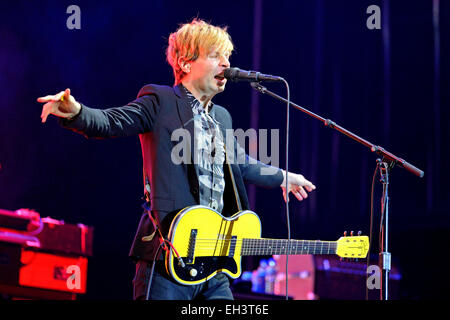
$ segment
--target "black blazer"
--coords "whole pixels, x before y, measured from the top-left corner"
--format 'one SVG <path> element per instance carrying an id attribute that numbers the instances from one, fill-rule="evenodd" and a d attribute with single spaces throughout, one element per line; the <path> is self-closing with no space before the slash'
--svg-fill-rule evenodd
<path id="1" fill-rule="evenodd" d="M 188 206 L 199 204 L 199 187 L 197 166 L 192 162 L 194 143 L 190 144 L 191 154 L 186 156 L 192 160 L 188 163 L 175 164 L 171 158 L 172 150 L 180 141 L 171 141 L 172 133 L 177 129 L 184 128 L 194 140 L 194 128 L 193 113 L 185 93 L 180 86 L 171 87 L 151 84 L 143 87 L 138 94 L 137 99 L 124 106 L 102 110 L 90 108 L 83 105 L 80 113 L 72 120 L 60 119 L 61 125 L 69 129 L 82 134 L 87 138 L 98 138 L 121 137 L 133 135 L 139 135 L 141 144 L 143 160 L 144 186 L 147 177 L 150 188 L 150 206 L 162 225 L 163 232 L 167 232 L 173 217 L 178 211 Z M 227 157 L 233 156 L 234 160 L 230 165 L 235 182 L 239 200 L 243 210 L 249 209 L 249 205 L 244 181 L 256 184 L 265 187 L 277 187 L 281 185 L 283 177 L 280 169 L 276 169 L 274 175 L 261 175 L 261 169 L 268 166 L 259 162 L 252 164 L 248 162 L 238 161 L 237 156 L 243 152 L 234 138 L 234 154 Z M 152 260 L 158 244 L 156 236 L 152 242 L 143 242 L 142 237 L 150 234 L 154 231 L 148 215 L 144 213 L 142 217 L 129 255 L 134 259 Z M 224 203 L 223 215 L 230 216 L 238 211 L 237 203 L 228 168 L 226 163 L 224 167 L 225 180 Z M 232 129 L 232 119 L 227 109 L 215 104 L 209 113 L 219 122 L 224 138 L 228 129 Z"/>

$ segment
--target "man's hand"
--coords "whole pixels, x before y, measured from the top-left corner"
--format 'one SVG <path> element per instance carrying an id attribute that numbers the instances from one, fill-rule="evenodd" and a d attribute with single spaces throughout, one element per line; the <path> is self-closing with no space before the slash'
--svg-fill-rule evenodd
<path id="1" fill-rule="evenodd" d="M 301 201 L 309 196 L 306 191 L 311 192 L 316 189 L 315 185 L 311 183 L 311 182 L 304 178 L 304 176 L 300 174 L 296 174 L 289 172 L 288 178 L 289 188 L 289 192 L 293 191 L 292 192 L 299 201 Z M 284 178 L 281 187 L 283 191 L 283 195 L 285 202 L 287 201 L 286 188 L 286 171 L 282 170 Z"/>
<path id="2" fill-rule="evenodd" d="M 81 109 L 81 105 L 76 101 L 74 97 L 70 95 L 70 88 L 55 95 L 48 95 L 44 97 L 39 97 L 37 100 L 38 102 L 45 103 L 42 110 L 41 117 L 43 123 L 46 122 L 48 115 L 51 114 L 64 118 L 73 118 L 79 113 Z"/>

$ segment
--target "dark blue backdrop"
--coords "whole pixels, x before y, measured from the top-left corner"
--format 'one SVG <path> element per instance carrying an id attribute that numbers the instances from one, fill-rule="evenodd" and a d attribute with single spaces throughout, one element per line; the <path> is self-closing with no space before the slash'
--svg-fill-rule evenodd
<path id="1" fill-rule="evenodd" d="M 196 2 L 193 6 L 184 1 L 1 1 L 0 10 L 0 209 L 31 208 L 46 216 L 72 223 L 83 223 L 95 227 L 94 256 L 89 261 L 88 292 L 82 299 L 131 299 L 134 267 L 127 255 L 141 212 L 141 155 L 138 137 L 104 140 L 89 140 L 59 127 L 53 117 L 45 125 L 40 122 L 41 105 L 35 101 L 37 97 L 58 92 L 69 87 L 75 98 L 89 106 L 103 108 L 122 105 L 134 99 L 139 89 L 146 83 L 173 84 L 172 72 L 165 60 L 165 50 L 168 36 L 178 25 L 197 16 L 218 25 L 227 25 L 236 47 L 230 63 L 244 69 L 258 68 L 265 73 L 280 75 L 289 81 L 292 100 L 398 155 L 425 171 L 422 180 L 399 168 L 392 171 L 390 189 L 390 252 L 403 273 L 401 297 L 407 299 L 448 297 L 445 262 L 450 207 L 450 173 L 447 165 L 449 129 L 449 69 L 450 3 L 446 1 L 336 0 Z M 306 201 L 291 203 L 291 229 L 293 238 L 335 240 L 346 230 L 369 232 L 370 190 L 376 156 L 364 147 L 325 127 L 319 121 L 291 108 L 290 170 L 302 173 L 318 187 Z M 259 96 L 245 83 L 228 83 L 226 92 L 216 97 L 215 101 L 231 110 L 236 128 L 280 129 L 281 165 L 284 169 L 285 105 L 267 96 Z M 285 238 L 287 231 L 281 190 L 250 190 L 254 210 L 263 218 L 263 236 Z M 366 8 L 373 4 L 380 6 L 382 14 L 381 30 L 368 30 Z M 68 30 L 66 8 L 74 3 L 81 8 L 81 30 Z M 377 180 L 375 199 L 375 245 L 378 235 L 380 185 Z M 267 85 L 276 92 L 285 95 L 283 86 Z M 247 268 L 253 268 L 255 261 L 246 261 Z"/>

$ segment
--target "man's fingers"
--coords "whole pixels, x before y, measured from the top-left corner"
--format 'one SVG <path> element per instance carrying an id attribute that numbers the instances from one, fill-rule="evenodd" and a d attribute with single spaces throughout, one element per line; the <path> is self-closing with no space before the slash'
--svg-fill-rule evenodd
<path id="1" fill-rule="evenodd" d="M 299 192 L 293 191 L 293 193 L 298 200 L 301 201 L 305 198 L 307 197 L 302 197 L 302 196 Z"/>
<path id="2" fill-rule="evenodd" d="M 292 191 L 297 198 L 298 200 L 302 200 L 307 198 L 308 196 L 307 192 L 300 186 L 296 186 L 292 188 Z"/>
<path id="3" fill-rule="evenodd" d="M 312 190 L 314 190 L 316 188 L 314 184 L 302 176 L 300 174 L 300 178 L 298 183 L 297 184 L 304 187 L 308 187 Z"/>
<path id="4" fill-rule="evenodd" d="M 62 101 L 61 98 L 65 95 L 65 91 L 61 91 L 61 92 L 54 96 L 54 98 L 52 100 L 56 102 L 58 101 Z"/>
<path id="5" fill-rule="evenodd" d="M 316 189 L 316 186 L 310 182 L 308 180 L 308 184 L 305 185 L 305 186 L 310 193 L 311 191 Z"/>
<path id="6" fill-rule="evenodd" d="M 53 102 L 47 102 L 43 107 L 41 114 L 42 123 L 45 123 L 47 119 L 47 118 L 50 113 L 52 106 Z"/>
<path id="7" fill-rule="evenodd" d="M 61 98 L 61 101 L 69 101 L 70 95 L 70 89 L 68 88 L 63 92 L 65 93 L 61 96 L 60 100 Z"/>
<path id="8" fill-rule="evenodd" d="M 50 114 L 54 114 L 60 116 L 63 114 L 57 110 L 59 105 L 58 102 L 50 101 L 51 102 L 47 102 L 43 107 L 41 114 L 42 123 L 46 122 L 47 118 Z"/>
<path id="9" fill-rule="evenodd" d="M 302 188 L 301 188 L 297 191 L 299 191 L 299 195 L 300 193 L 303 198 L 307 198 L 308 196 L 307 192 Z"/>
<path id="10" fill-rule="evenodd" d="M 61 98 L 67 91 L 68 93 L 67 99 L 70 95 L 70 89 L 66 89 L 66 91 L 62 91 L 55 95 L 48 95 L 44 97 L 39 97 L 37 100 L 37 101 L 42 103 L 45 102 L 56 101 L 54 102 L 61 100 Z"/>
<path id="11" fill-rule="evenodd" d="M 54 96 L 55 95 L 48 95 L 44 97 L 39 97 L 37 100 L 37 101 L 42 103 L 52 101 L 52 100 Z"/>
<path id="12" fill-rule="evenodd" d="M 71 93 L 70 88 L 68 88 L 63 91 L 59 92 L 58 94 L 52 95 L 47 95 L 43 97 L 39 97 L 38 96 L 37 101 L 42 103 L 52 101 L 58 101 L 62 99 L 69 99 Z"/>
<path id="13" fill-rule="evenodd" d="M 286 204 L 287 201 L 286 194 L 286 190 L 283 186 L 282 188 L 283 192 L 283 197 Z"/>

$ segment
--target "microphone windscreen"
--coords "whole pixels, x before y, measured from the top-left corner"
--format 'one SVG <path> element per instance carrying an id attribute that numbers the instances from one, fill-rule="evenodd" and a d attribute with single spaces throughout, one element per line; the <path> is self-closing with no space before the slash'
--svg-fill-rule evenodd
<path id="1" fill-rule="evenodd" d="M 234 80 L 235 80 L 238 74 L 239 70 L 238 68 L 228 68 L 224 70 L 224 76 L 225 78 L 233 81 Z"/>

